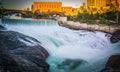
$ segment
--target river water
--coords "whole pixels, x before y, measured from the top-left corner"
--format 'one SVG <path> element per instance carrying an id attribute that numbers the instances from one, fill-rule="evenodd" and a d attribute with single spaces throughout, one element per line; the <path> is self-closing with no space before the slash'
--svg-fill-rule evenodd
<path id="1" fill-rule="evenodd" d="M 49 72 L 98 72 L 102 70 L 105 66 L 105 64 L 110 56 L 114 54 L 120 54 L 120 42 L 113 44 L 111 44 L 109 38 L 112 36 L 109 34 L 97 31 L 79 30 L 73 30 L 63 27 L 58 26 L 58 25 L 57 21 L 51 20 L 40 20 L 22 19 L 19 20 L 15 19 L 4 19 L 6 20 L 2 20 L 2 24 L 5 25 L 8 30 L 13 30 L 35 38 L 40 41 L 42 46 L 48 51 L 50 55 L 47 59 L 46 62 L 50 65 L 50 69 Z"/>

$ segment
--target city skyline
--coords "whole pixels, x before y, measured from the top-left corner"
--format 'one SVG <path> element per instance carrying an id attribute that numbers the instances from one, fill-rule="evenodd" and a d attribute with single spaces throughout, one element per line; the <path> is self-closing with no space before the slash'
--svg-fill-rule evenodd
<path id="1" fill-rule="evenodd" d="M 22 10 L 27 8 L 31 8 L 31 6 L 33 3 L 34 2 L 62 2 L 63 4 L 63 6 L 71 6 L 75 8 L 79 7 L 87 0 L 48 0 L 50 1 L 46 0 L 28 0 L 30 1 L 26 0 L 8 0 L 10 1 L 6 0 L 0 0 L 5 8 L 12 9 L 21 9 Z"/>

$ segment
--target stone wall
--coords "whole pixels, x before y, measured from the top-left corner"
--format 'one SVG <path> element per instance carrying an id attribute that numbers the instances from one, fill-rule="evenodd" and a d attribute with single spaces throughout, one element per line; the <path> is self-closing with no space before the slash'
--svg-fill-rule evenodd
<path id="1" fill-rule="evenodd" d="M 57 20 L 59 21 L 66 22 L 67 21 L 67 17 L 59 17 Z"/>
<path id="2" fill-rule="evenodd" d="M 94 24 L 89 24 L 76 22 L 70 21 L 58 21 L 59 23 L 59 25 L 69 27 L 67 28 L 76 29 L 82 29 L 95 30 L 106 32 L 111 33 L 115 32 L 116 30 L 120 29 L 120 25 L 108 25 L 98 24 L 100 25 Z"/>

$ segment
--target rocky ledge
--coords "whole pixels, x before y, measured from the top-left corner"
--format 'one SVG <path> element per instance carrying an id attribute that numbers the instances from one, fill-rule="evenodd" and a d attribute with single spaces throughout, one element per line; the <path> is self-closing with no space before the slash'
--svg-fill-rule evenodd
<path id="1" fill-rule="evenodd" d="M 120 41 L 120 30 L 116 30 L 112 35 L 112 37 L 110 39 L 111 43 L 115 43 Z"/>
<path id="2" fill-rule="evenodd" d="M 120 54 L 118 55 L 112 55 L 108 60 L 105 67 L 101 72 L 120 72 Z"/>
<path id="3" fill-rule="evenodd" d="M 7 31 L 3 30 L 5 31 L 0 31 L 0 66 L 1 70 L 4 70 L 2 71 L 7 72 L 9 70 L 11 72 L 47 72 L 49 68 L 49 65 L 45 62 L 47 61 L 45 61 L 49 54 L 48 53 L 41 45 L 39 41 L 33 38 L 17 32 L 11 31 Z"/>
<path id="4" fill-rule="evenodd" d="M 0 23 L 0 30 L 6 30 L 6 28 L 2 25 Z"/>

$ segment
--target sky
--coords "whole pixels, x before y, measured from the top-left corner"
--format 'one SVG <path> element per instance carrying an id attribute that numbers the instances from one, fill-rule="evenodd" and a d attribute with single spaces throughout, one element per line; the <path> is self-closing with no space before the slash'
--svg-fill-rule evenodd
<path id="1" fill-rule="evenodd" d="M 75 7 L 73 8 L 80 7 L 83 3 L 84 2 L 87 0 L 0 0 L 5 8 L 12 9 L 22 9 L 22 10 L 27 8 L 31 8 L 31 4 L 32 6 L 33 2 L 37 1 L 35 2 L 47 2 L 45 1 L 50 2 L 62 2 L 63 4 L 61 5 L 66 6 L 70 6 Z"/>

